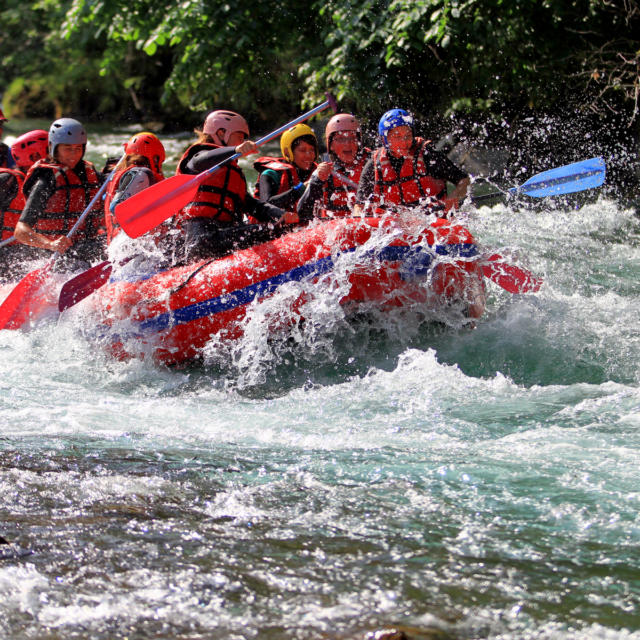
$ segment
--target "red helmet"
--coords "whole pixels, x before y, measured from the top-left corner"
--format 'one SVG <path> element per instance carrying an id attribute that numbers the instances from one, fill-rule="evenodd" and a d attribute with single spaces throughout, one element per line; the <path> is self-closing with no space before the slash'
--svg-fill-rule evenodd
<path id="1" fill-rule="evenodd" d="M 162 164 L 165 159 L 165 150 L 160 140 L 152 133 L 146 132 L 142 132 L 131 137 L 124 145 L 125 154 L 136 154 L 141 155 L 149 160 L 152 169 L 157 173 L 161 173 Z"/>
<path id="2" fill-rule="evenodd" d="M 48 135 L 47 131 L 41 130 L 34 130 L 24 134 L 17 138 L 11 146 L 11 153 L 15 160 L 18 167 L 30 167 L 38 160 L 47 156 Z"/>
<path id="3" fill-rule="evenodd" d="M 8 120 L 5 116 L 1 108 L 0 110 L 0 123 L 2 123 L 8 121 Z"/>
<path id="4" fill-rule="evenodd" d="M 249 128 L 245 119 L 240 115 L 234 112 L 222 110 L 217 110 L 210 113 L 205 120 L 203 128 L 203 132 L 211 136 L 219 145 L 227 146 L 230 136 L 235 132 L 240 131 L 246 134 L 247 138 L 249 137 Z M 223 130 L 221 139 L 216 133 L 221 129 Z"/>
<path id="5" fill-rule="evenodd" d="M 359 122 L 353 115 L 341 113 L 333 116 L 327 124 L 325 131 L 325 139 L 328 151 L 331 140 L 331 137 L 334 133 L 344 131 L 355 131 L 359 140 L 361 136 L 361 131 Z"/>

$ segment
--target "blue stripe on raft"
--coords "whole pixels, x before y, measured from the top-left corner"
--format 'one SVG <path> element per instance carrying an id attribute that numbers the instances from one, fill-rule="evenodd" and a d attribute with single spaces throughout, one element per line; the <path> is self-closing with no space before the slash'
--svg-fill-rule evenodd
<path id="1" fill-rule="evenodd" d="M 227 294 L 164 313 L 140 323 L 140 330 L 144 333 L 161 331 L 177 324 L 181 324 L 229 310 L 248 304 L 255 299 L 272 293 L 280 286 L 287 282 L 300 281 L 306 278 L 318 276 L 331 270 L 333 266 L 333 259 L 329 256 L 314 263 L 309 263 L 273 277 Z"/>
<path id="2" fill-rule="evenodd" d="M 175 325 L 183 324 L 248 304 L 257 298 L 271 294 L 279 287 L 288 282 L 297 282 L 327 273 L 333 268 L 334 261 L 330 255 L 315 262 L 302 265 L 291 270 L 218 297 L 192 304 L 178 309 L 163 313 L 140 323 L 140 332 L 128 334 L 127 338 L 164 331 Z M 459 244 L 436 245 L 428 248 L 417 246 L 388 246 L 378 252 L 370 252 L 382 262 L 403 262 L 401 276 L 405 279 L 415 276 L 425 275 L 435 255 L 444 255 L 459 258 L 472 258 L 479 254 L 475 244 Z M 354 252 L 354 248 L 341 253 Z M 122 339 L 126 336 L 118 336 L 117 339 Z"/>

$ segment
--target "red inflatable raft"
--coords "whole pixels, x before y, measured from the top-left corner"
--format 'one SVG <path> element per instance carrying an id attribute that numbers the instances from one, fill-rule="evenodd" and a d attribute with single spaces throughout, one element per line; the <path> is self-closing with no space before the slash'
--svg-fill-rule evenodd
<path id="1" fill-rule="evenodd" d="M 91 315 L 95 315 L 98 333 L 117 357 L 152 355 L 157 361 L 173 364 L 196 358 L 212 336 L 233 339 L 242 335 L 242 321 L 251 302 L 271 296 L 285 283 L 313 281 L 333 271 L 338 261 L 348 253 L 359 251 L 348 271 L 348 290 L 340 303 L 357 306 L 362 303 L 374 303 L 383 307 L 422 303 L 433 293 L 447 301 L 465 299 L 483 292 L 482 272 L 477 265 L 477 248 L 470 232 L 460 225 L 438 219 L 430 223 L 423 216 L 410 219 L 387 216 L 371 218 L 339 218 L 316 221 L 307 227 L 295 229 L 285 235 L 225 257 L 196 263 L 126 280 L 111 281 L 87 300 Z M 302 293 L 293 310 L 305 301 Z"/>

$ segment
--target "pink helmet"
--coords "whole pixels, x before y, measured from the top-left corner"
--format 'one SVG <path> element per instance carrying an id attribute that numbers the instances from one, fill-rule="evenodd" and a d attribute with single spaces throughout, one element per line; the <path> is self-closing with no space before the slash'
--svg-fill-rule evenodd
<path id="1" fill-rule="evenodd" d="M 29 167 L 38 160 L 47 156 L 48 136 L 47 131 L 41 130 L 33 130 L 18 137 L 11 146 L 11 153 L 15 160 L 18 167 Z"/>
<path id="2" fill-rule="evenodd" d="M 209 135 L 219 144 L 226 146 L 231 135 L 235 132 L 240 131 L 246 134 L 247 138 L 249 137 L 249 130 L 248 125 L 245 119 L 235 112 L 223 110 L 217 110 L 208 114 L 204 123 L 203 132 Z M 221 139 L 217 133 L 221 128 L 223 131 Z"/>
<path id="3" fill-rule="evenodd" d="M 359 140 L 361 136 L 361 131 L 359 122 L 353 115 L 341 113 L 333 116 L 326 125 L 325 134 L 325 139 L 328 150 L 331 141 L 331 137 L 334 133 L 342 131 L 355 131 Z"/>

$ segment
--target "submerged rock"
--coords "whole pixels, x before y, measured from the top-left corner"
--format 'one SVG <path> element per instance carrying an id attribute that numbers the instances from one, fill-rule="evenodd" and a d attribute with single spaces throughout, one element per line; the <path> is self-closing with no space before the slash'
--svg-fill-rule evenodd
<path id="1" fill-rule="evenodd" d="M 386 628 L 369 632 L 364 636 L 364 640 L 454 640 L 453 636 L 444 630 L 433 627 L 426 628 L 406 627 L 395 626 L 395 627 Z"/>
<path id="2" fill-rule="evenodd" d="M 5 559 L 14 559 L 23 557 L 33 554 L 31 550 L 20 547 L 8 541 L 4 537 L 0 536 L 0 560 Z"/>

